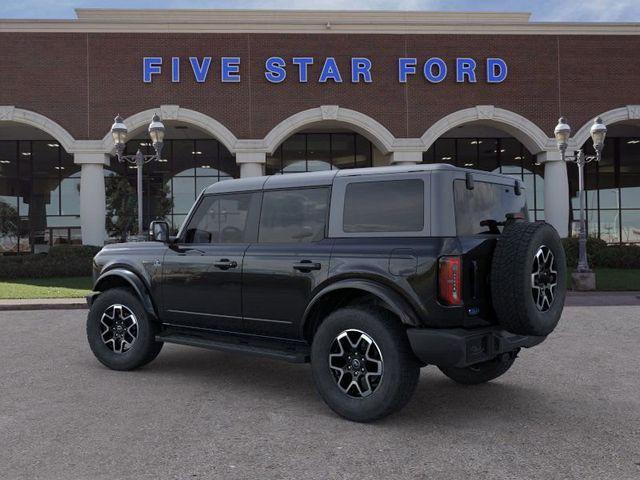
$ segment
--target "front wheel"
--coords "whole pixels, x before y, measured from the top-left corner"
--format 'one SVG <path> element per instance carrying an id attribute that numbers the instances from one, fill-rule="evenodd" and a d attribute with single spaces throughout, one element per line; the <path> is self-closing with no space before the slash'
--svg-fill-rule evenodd
<path id="1" fill-rule="evenodd" d="M 462 368 L 452 367 L 439 367 L 442 373 L 454 381 L 461 384 L 468 385 L 474 385 L 484 383 L 496 379 L 508 371 L 513 364 L 516 358 L 516 352 L 505 353 L 491 360 L 467 367 Z"/>
<path id="2" fill-rule="evenodd" d="M 139 299 L 129 289 L 117 288 L 108 290 L 98 296 L 92 305 L 87 318 L 87 337 L 89 345 L 96 358 L 104 365 L 114 370 L 131 370 L 142 366 L 153 360 L 159 353 L 164 343 L 155 341 L 157 327 L 150 319 Z"/>
<path id="3" fill-rule="evenodd" d="M 401 324 L 386 311 L 376 307 L 347 307 L 331 313 L 321 324 L 313 340 L 311 354 L 312 371 L 317 390 L 329 407 L 340 415 L 352 421 L 367 422 L 382 418 L 400 409 L 408 402 L 414 391 L 419 377 L 419 364 L 412 352 L 405 332 Z"/>

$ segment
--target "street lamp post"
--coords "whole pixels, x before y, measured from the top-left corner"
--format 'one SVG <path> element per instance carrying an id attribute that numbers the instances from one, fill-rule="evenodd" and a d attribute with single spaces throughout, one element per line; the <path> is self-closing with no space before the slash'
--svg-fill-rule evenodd
<path id="1" fill-rule="evenodd" d="M 565 118 L 561 117 L 554 131 L 558 147 L 561 153 L 563 161 L 568 161 L 576 163 L 578 170 L 579 194 L 580 213 L 579 226 L 579 255 L 578 264 L 576 270 L 577 273 L 591 273 L 588 263 L 586 246 L 587 240 L 586 220 L 585 215 L 586 202 L 584 186 L 584 169 L 585 165 L 593 161 L 599 162 L 600 161 L 607 129 L 600 117 L 596 118 L 590 130 L 590 132 L 596 156 L 587 156 L 582 149 L 573 154 L 566 153 L 571 132 L 571 129 Z"/>
<path id="2" fill-rule="evenodd" d="M 163 146 L 165 132 L 165 128 L 158 115 L 155 113 L 147 130 L 156 154 L 151 155 L 144 155 L 139 148 L 135 155 L 124 155 L 124 152 L 128 130 L 121 116 L 116 116 L 111 131 L 116 150 L 116 154 L 119 162 L 126 162 L 134 165 L 137 170 L 137 195 L 138 217 L 138 235 L 142 235 L 143 230 L 143 186 L 142 177 L 143 165 L 155 160 L 161 160 L 161 153 Z"/>

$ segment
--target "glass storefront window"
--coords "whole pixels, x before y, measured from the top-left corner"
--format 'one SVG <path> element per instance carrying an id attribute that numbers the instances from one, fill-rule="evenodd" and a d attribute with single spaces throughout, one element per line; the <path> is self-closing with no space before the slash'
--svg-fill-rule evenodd
<path id="1" fill-rule="evenodd" d="M 7 234 L 0 237 L 0 252 L 22 253 L 47 251 L 50 246 L 56 243 L 52 236 L 55 228 L 55 239 L 64 237 L 69 242 L 71 229 L 79 231 L 79 196 L 80 166 L 73 163 L 73 156 L 69 154 L 54 140 L 31 140 L 9 141 L 0 141 L 0 222 L 10 222 L 11 226 Z"/>
<path id="2" fill-rule="evenodd" d="M 334 134 L 332 137 L 332 155 L 333 165 L 340 169 L 351 168 L 355 167 L 355 147 L 356 139 L 353 134 Z"/>
<path id="3" fill-rule="evenodd" d="M 434 145 L 434 163 L 447 163 L 455 165 L 457 161 L 456 152 L 456 140 L 451 138 L 443 138 L 437 140 Z"/>
<path id="4" fill-rule="evenodd" d="M 627 243 L 640 243 L 640 209 L 636 210 L 623 210 L 621 214 L 621 220 L 622 242 Z"/>
<path id="5" fill-rule="evenodd" d="M 373 146 L 369 140 L 357 133 L 297 133 L 288 139 L 271 155 L 267 155 L 265 171 L 267 175 L 337 169 L 373 167 Z"/>
<path id="6" fill-rule="evenodd" d="M 197 197 L 204 188 L 218 181 L 239 177 L 239 170 L 234 157 L 221 143 L 214 139 L 202 139 L 182 140 L 165 139 L 161 161 L 155 161 L 145 164 L 143 171 L 143 191 L 144 205 L 143 212 L 145 225 L 155 219 L 165 219 L 170 225 L 174 233 L 178 229 Z M 114 157 L 111 162 L 111 171 L 105 171 L 105 176 L 125 175 L 135 193 L 137 170 L 129 165 L 122 165 Z M 127 143 L 125 151 L 134 154 L 139 147 L 144 154 L 153 154 L 153 147 L 148 139 L 135 139 Z M 168 213 L 161 208 L 167 203 L 160 201 L 166 196 L 170 207 Z"/>
<path id="7" fill-rule="evenodd" d="M 637 138 L 607 137 L 601 163 L 589 163 L 585 169 L 585 184 L 588 233 L 611 243 L 640 243 L 640 142 Z M 544 220 L 544 166 L 535 164 L 535 158 L 516 138 L 439 138 L 423 156 L 423 163 L 447 163 L 501 173 L 521 178 L 526 188 L 528 205 L 531 217 L 540 220 Z M 570 231 L 576 231 L 579 216 L 578 175 L 576 164 L 567 164 L 570 195 Z M 592 152 L 590 139 L 584 147 L 585 152 Z"/>
<path id="8" fill-rule="evenodd" d="M 457 165 L 461 167 L 474 168 L 478 168 L 478 149 L 486 140 L 482 139 L 468 138 L 464 138 L 460 139 L 457 139 L 456 143 L 457 161 Z M 444 163 L 450 163 L 448 160 Z"/>
<path id="9" fill-rule="evenodd" d="M 330 134 L 308 134 L 307 137 L 306 154 L 308 171 L 329 170 L 331 169 L 331 141 Z"/>
<path id="10" fill-rule="evenodd" d="M 509 174 L 521 174 L 522 172 L 523 157 L 522 146 L 518 140 L 511 138 L 500 138 L 500 169 L 502 173 Z"/>
<path id="11" fill-rule="evenodd" d="M 306 135 L 297 134 L 292 136 L 283 143 L 282 148 L 282 173 L 295 173 L 307 171 L 306 160 Z"/>
<path id="12" fill-rule="evenodd" d="M 493 171 L 498 168 L 500 155 L 502 150 L 506 150 L 501 147 L 499 139 L 476 139 L 478 148 L 478 162 L 476 168 L 488 171 Z"/>

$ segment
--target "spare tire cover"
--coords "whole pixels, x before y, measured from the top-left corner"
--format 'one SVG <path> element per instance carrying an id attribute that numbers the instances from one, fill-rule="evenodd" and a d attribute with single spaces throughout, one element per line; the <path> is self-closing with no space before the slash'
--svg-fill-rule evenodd
<path id="1" fill-rule="evenodd" d="M 527 335 L 546 336 L 555 329 L 562 313 L 566 294 L 566 262 L 565 253 L 559 235 L 551 225 L 541 222 L 518 221 L 507 225 L 497 242 L 491 266 L 491 298 L 500 324 L 507 330 L 514 333 Z"/>

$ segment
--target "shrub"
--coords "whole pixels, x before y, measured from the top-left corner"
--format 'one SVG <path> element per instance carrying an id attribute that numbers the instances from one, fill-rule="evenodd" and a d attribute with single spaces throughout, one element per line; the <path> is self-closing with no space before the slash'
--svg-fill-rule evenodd
<path id="1" fill-rule="evenodd" d="M 565 251 L 567 263 L 568 267 L 574 267 L 577 265 L 579 253 L 579 245 L 578 238 L 574 237 L 566 238 L 562 240 Z M 590 266 L 593 262 L 594 256 L 597 252 L 607 248 L 607 243 L 599 238 L 589 237 L 587 240 L 587 255 Z"/>
<path id="2" fill-rule="evenodd" d="M 614 246 L 609 246 L 596 252 L 593 259 L 593 267 L 601 267 L 627 269 L 640 269 L 640 247 L 633 245 L 616 245 Z"/>
<path id="3" fill-rule="evenodd" d="M 84 276 L 92 275 L 92 258 L 101 248 L 90 246 L 63 245 L 52 247 L 48 254 L 36 254 L 12 256 L 0 256 L 0 279 L 39 278 Z"/>
<path id="4" fill-rule="evenodd" d="M 629 269 L 640 268 L 640 246 L 632 245 L 607 245 L 606 242 L 600 239 L 590 237 L 587 241 L 587 256 L 590 267 L 611 268 Z M 578 256 L 578 238 L 568 238 L 563 240 L 568 266 L 573 267 L 577 266 Z"/>

